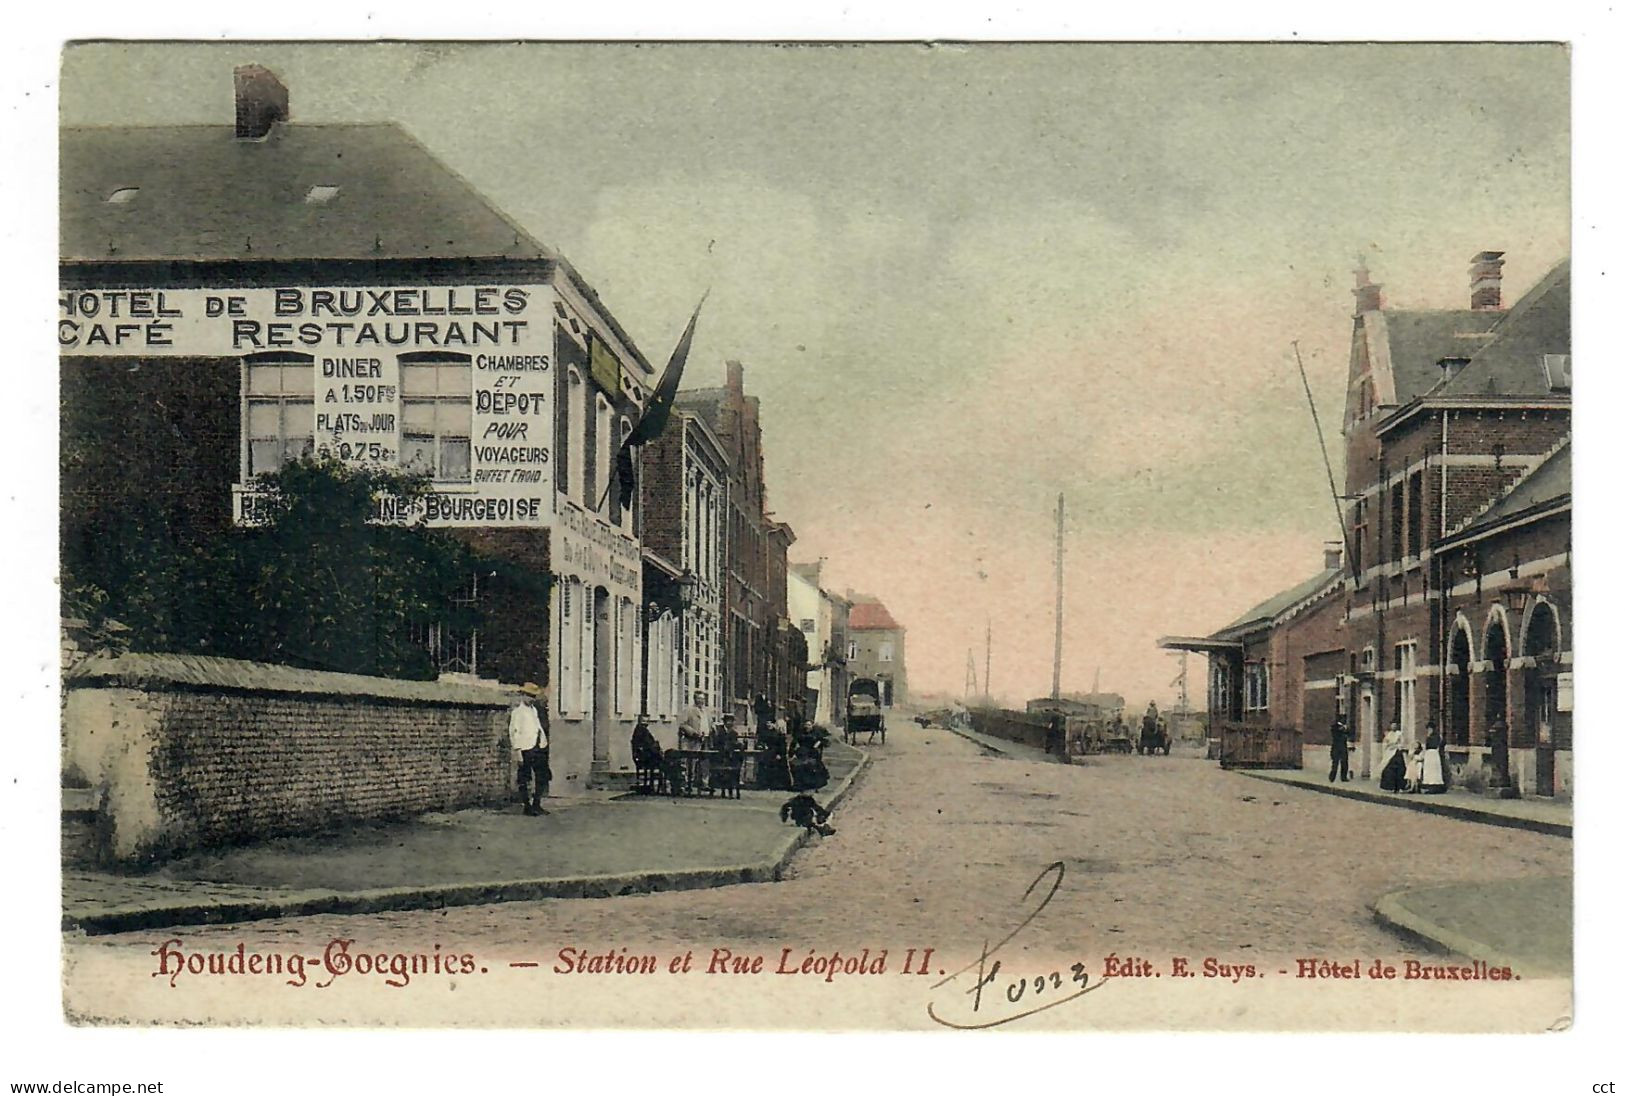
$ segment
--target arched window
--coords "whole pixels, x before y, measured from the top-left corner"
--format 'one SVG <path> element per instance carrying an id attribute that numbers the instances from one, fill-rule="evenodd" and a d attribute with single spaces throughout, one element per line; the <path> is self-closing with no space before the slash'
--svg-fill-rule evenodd
<path id="1" fill-rule="evenodd" d="M 1521 650 L 1524 656 L 1537 659 L 1558 654 L 1561 649 L 1561 631 L 1556 609 L 1549 601 L 1541 599 L 1531 606 L 1525 618 Z"/>
<path id="2" fill-rule="evenodd" d="M 587 387 L 579 373 L 572 369 L 568 376 L 569 395 L 567 403 L 569 407 L 568 460 L 575 462 L 569 466 L 580 470 L 572 476 L 579 489 L 569 493 L 579 499 L 590 493 L 590 483 L 588 479 L 588 460 L 586 436 L 588 406 Z M 585 504 L 589 506 L 595 499 Z"/>
<path id="3" fill-rule="evenodd" d="M 623 452 L 626 441 L 633 429 L 629 419 L 620 417 L 615 440 L 615 457 L 610 473 L 614 481 L 610 491 L 615 503 L 612 509 L 611 520 L 624 530 L 630 531 L 634 519 L 636 504 L 637 465 L 635 454 Z M 630 483 L 621 480 L 621 458 L 628 460 L 633 474 Z"/>
<path id="4" fill-rule="evenodd" d="M 608 513 L 606 492 L 613 474 L 611 466 L 613 453 L 612 436 L 612 413 L 609 401 L 600 393 L 596 398 L 594 479 L 589 486 L 589 497 L 586 502 L 587 507 Z"/>

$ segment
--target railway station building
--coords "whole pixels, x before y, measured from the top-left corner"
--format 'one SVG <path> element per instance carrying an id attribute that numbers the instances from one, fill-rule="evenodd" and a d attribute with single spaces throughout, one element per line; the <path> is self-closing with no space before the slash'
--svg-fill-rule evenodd
<path id="1" fill-rule="evenodd" d="M 1355 735 L 1351 764 L 1360 776 L 1375 781 L 1385 729 L 1396 720 L 1408 744 L 1423 740 L 1430 720 L 1439 730 L 1454 777 L 1469 786 L 1562 798 L 1572 794 L 1572 639 L 1570 267 L 1562 261 L 1507 309 L 1500 296 L 1504 254 L 1488 250 L 1471 257 L 1465 308 L 1391 311 L 1365 269 L 1357 271 L 1344 421 L 1346 552 L 1304 585 L 1276 596 L 1225 629 L 1206 637 L 1168 637 L 1163 646 L 1209 654 L 1210 703 L 1215 719 L 1297 728 L 1303 735 L 1306 765 L 1326 764 L 1331 719 L 1342 717 Z"/>

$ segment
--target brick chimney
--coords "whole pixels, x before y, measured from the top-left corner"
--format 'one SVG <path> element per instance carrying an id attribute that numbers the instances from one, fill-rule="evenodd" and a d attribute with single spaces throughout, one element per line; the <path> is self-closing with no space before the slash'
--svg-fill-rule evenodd
<path id="1" fill-rule="evenodd" d="M 736 360 L 728 360 L 726 364 L 727 372 L 727 387 L 730 392 L 742 396 L 744 387 L 744 367 L 742 363 Z"/>
<path id="2" fill-rule="evenodd" d="M 1382 310 L 1381 284 L 1371 283 L 1370 274 L 1362 257 L 1358 267 L 1354 270 L 1355 286 L 1352 292 L 1355 298 L 1355 315 Z"/>
<path id="3" fill-rule="evenodd" d="M 1501 283 L 1504 251 L 1480 251 L 1472 260 L 1470 271 L 1470 306 L 1474 311 L 1485 310 L 1493 311 L 1502 309 Z"/>
<path id="4" fill-rule="evenodd" d="M 257 64 L 237 66 L 234 72 L 235 94 L 235 135 L 238 139 L 257 140 L 265 138 L 277 122 L 287 122 L 289 114 L 289 92 L 278 77 L 269 70 Z"/>
<path id="5" fill-rule="evenodd" d="M 1340 542 L 1329 541 L 1323 543 L 1323 561 L 1325 570 L 1339 570 L 1342 565 L 1342 546 Z"/>

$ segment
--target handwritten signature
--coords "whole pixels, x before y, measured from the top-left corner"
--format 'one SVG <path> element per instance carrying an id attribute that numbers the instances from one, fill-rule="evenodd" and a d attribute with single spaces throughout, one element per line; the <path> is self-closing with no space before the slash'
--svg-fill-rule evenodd
<path id="1" fill-rule="evenodd" d="M 993 946 L 985 941 L 978 958 L 934 984 L 933 991 L 953 987 L 940 1013 L 938 997 L 928 1003 L 927 1013 L 937 1024 L 961 1030 L 976 1030 L 1000 1026 L 1075 1001 L 1107 983 L 1092 981 L 1081 961 L 1067 967 L 1013 980 L 1007 975 L 1000 981 L 1003 961 L 994 957 L 1036 919 L 1057 893 L 1065 876 L 1064 862 L 1055 862 L 1044 868 L 1021 895 L 1023 908 L 1048 879 L 1048 888 L 1019 924 Z M 950 1004 L 956 1001 L 969 1015 L 955 1019 Z"/>

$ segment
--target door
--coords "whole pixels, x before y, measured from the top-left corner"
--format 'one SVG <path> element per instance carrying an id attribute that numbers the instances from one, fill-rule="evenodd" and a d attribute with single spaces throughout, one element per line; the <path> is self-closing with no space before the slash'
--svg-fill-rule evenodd
<path id="1" fill-rule="evenodd" d="M 1373 758 L 1376 747 L 1376 726 L 1374 693 L 1371 684 L 1361 684 L 1357 712 L 1358 726 L 1357 731 L 1359 746 L 1359 770 L 1361 777 L 1369 779 L 1372 773 Z"/>
<path id="2" fill-rule="evenodd" d="M 1534 714 L 1536 723 L 1536 794 L 1540 796 L 1554 796 L 1556 792 L 1555 766 L 1556 756 L 1553 717 L 1556 705 L 1556 678 L 1544 678 L 1537 681 L 1537 695 Z"/>
<path id="3" fill-rule="evenodd" d="M 598 586 L 594 591 L 593 599 L 592 660 L 592 738 L 593 760 L 597 762 L 607 762 L 609 757 L 608 738 L 613 709 L 615 627 L 611 617 L 613 603 L 606 589 Z"/>

